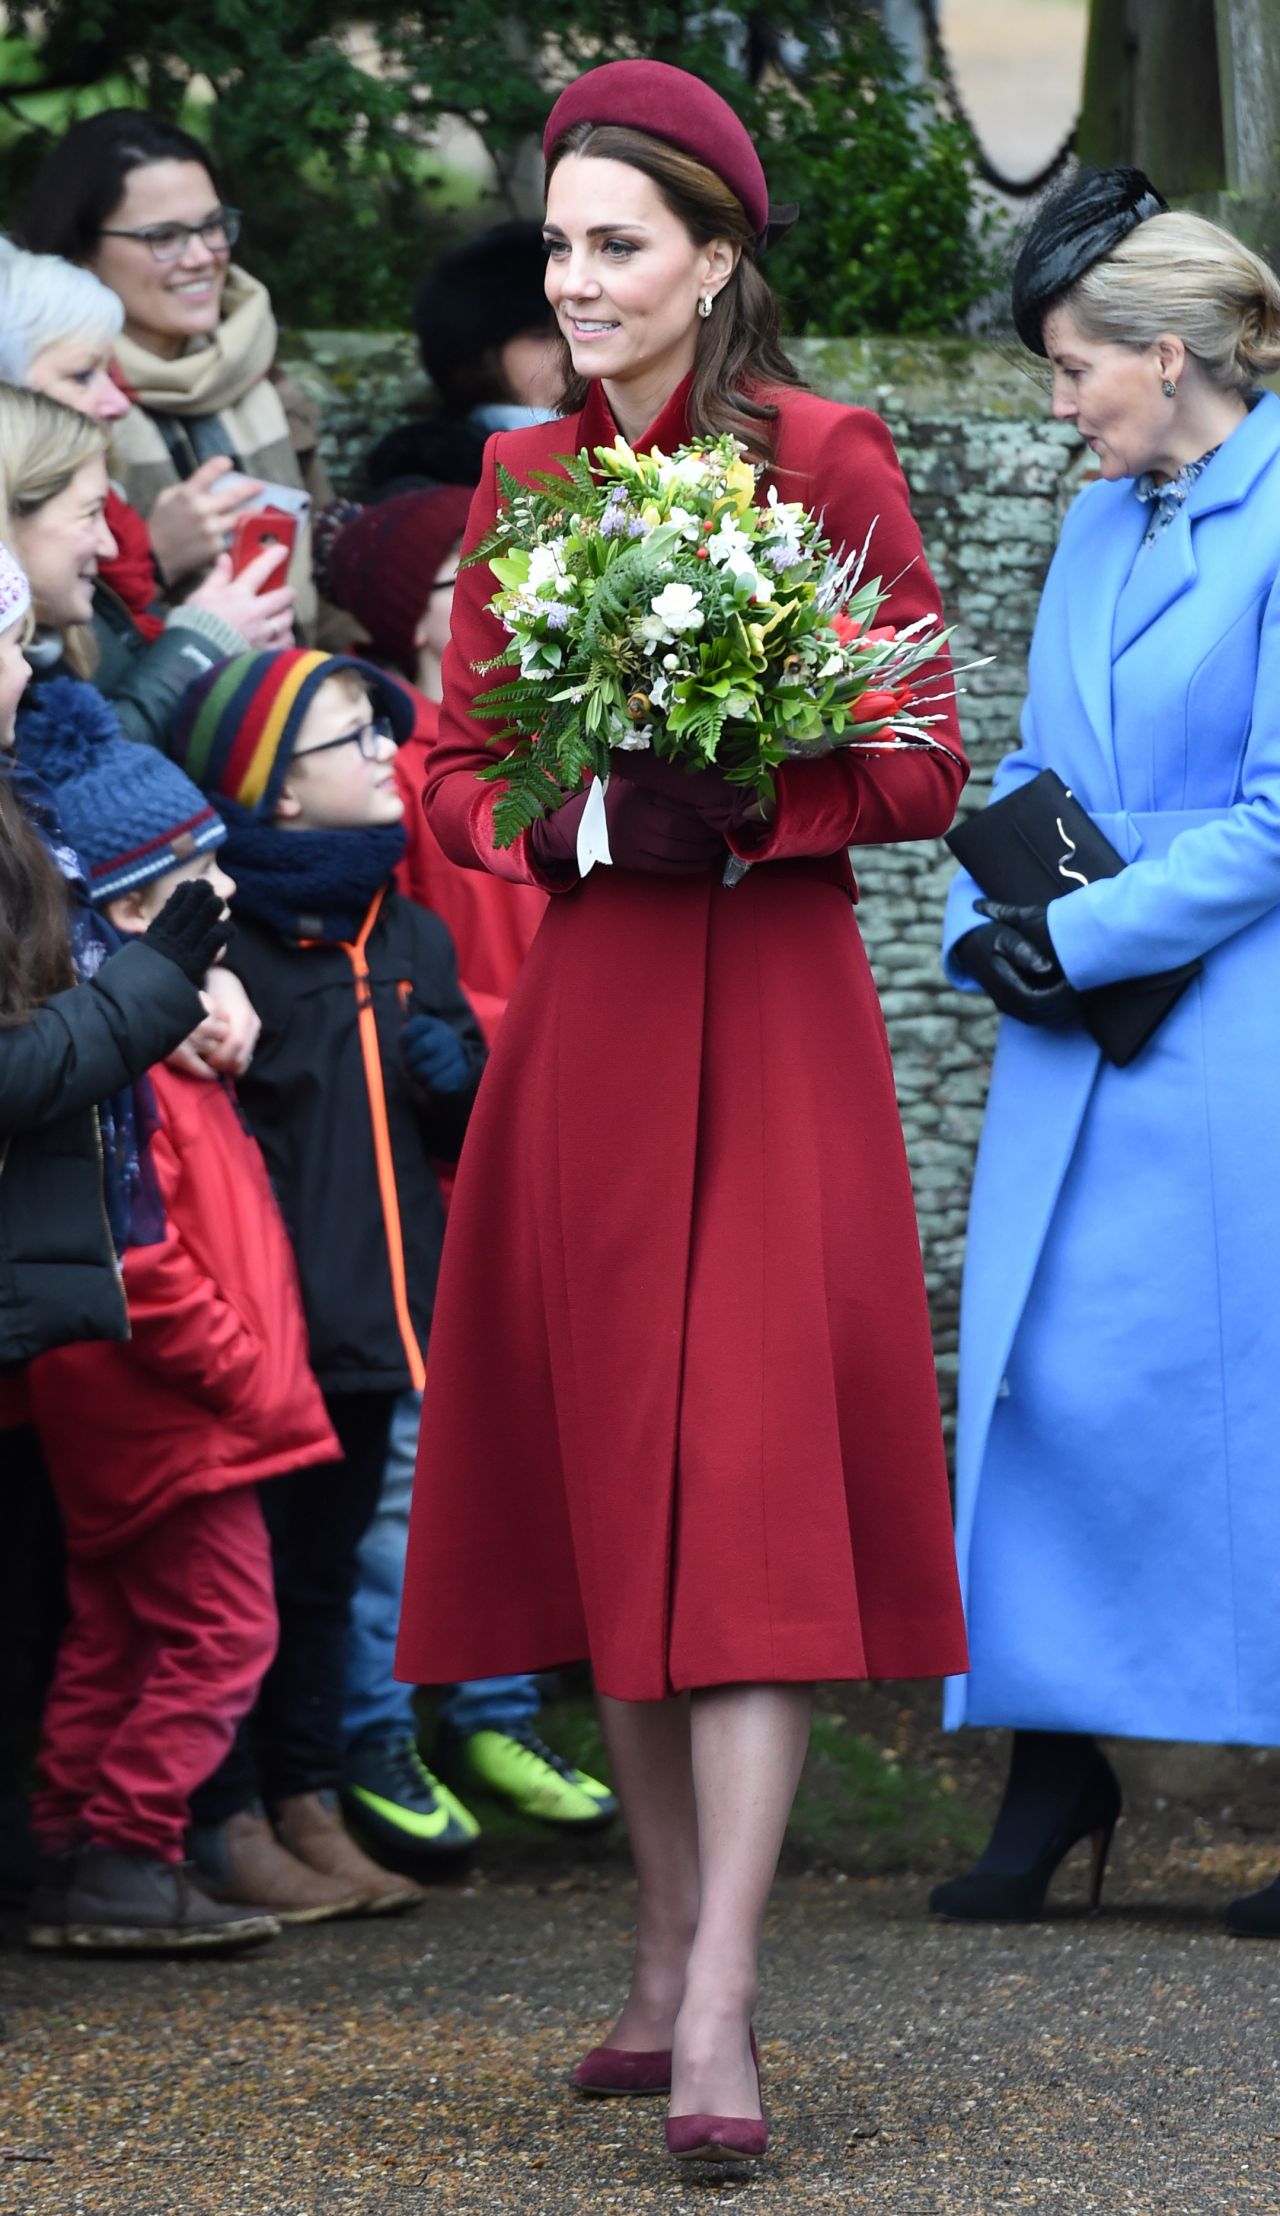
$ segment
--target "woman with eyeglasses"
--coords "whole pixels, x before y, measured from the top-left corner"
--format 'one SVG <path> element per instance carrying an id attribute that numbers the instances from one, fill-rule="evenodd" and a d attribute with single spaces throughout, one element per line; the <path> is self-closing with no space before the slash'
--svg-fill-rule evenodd
<path id="1" fill-rule="evenodd" d="M 240 228 L 240 213 L 226 205 L 206 147 L 162 118 L 128 108 L 105 111 L 72 126 L 37 175 L 21 228 L 27 247 L 85 265 L 119 296 L 125 325 L 116 347 L 117 364 L 136 405 L 112 437 L 112 469 L 127 498 L 148 520 L 158 564 L 169 591 L 179 593 L 217 561 L 246 488 L 225 483 L 230 472 L 305 489 L 318 504 L 333 496 L 316 452 L 316 410 L 274 367 L 277 330 L 266 288 L 230 259 Z M 290 570 L 299 632 L 310 635 L 317 618 L 308 529 L 300 531 Z"/>

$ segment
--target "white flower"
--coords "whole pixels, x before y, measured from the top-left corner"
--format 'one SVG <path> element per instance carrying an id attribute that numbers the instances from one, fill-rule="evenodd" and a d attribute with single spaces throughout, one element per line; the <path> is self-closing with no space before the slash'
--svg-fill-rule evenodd
<path id="1" fill-rule="evenodd" d="M 687 454 L 675 458 L 668 463 L 663 473 L 665 478 L 690 487 L 697 487 L 706 483 L 711 473 L 709 463 L 705 457 L 694 454 Z"/>
<path id="2" fill-rule="evenodd" d="M 667 519 L 668 525 L 678 530 L 683 538 L 690 542 L 696 541 L 701 533 L 701 525 L 698 518 L 679 505 L 675 505 L 670 509 Z"/>
<path id="3" fill-rule="evenodd" d="M 715 565 L 727 567 L 733 573 L 745 566 L 753 566 L 753 541 L 751 535 L 726 516 L 707 542 L 709 558 Z"/>
<path id="4" fill-rule="evenodd" d="M 651 743 L 652 725 L 645 725 L 638 727 L 628 724 L 620 734 L 611 738 L 610 744 L 618 751 L 633 751 L 648 750 Z"/>
<path id="5" fill-rule="evenodd" d="M 560 592 L 569 582 L 563 564 L 563 543 L 551 543 L 530 549 L 526 591 L 535 594 L 542 585 L 551 584 Z"/>
<path id="6" fill-rule="evenodd" d="M 649 688 L 649 696 L 652 707 L 660 711 L 666 707 L 670 692 L 670 680 L 666 675 L 660 674 L 651 681 Z M 667 657 L 668 661 L 674 663 L 674 657 Z"/>
<path id="7" fill-rule="evenodd" d="M 700 629 L 704 620 L 700 595 L 694 588 L 678 581 L 674 581 L 663 587 L 652 601 L 649 614 L 640 620 L 639 629 L 642 636 L 648 640 L 672 643 L 678 636 Z"/>

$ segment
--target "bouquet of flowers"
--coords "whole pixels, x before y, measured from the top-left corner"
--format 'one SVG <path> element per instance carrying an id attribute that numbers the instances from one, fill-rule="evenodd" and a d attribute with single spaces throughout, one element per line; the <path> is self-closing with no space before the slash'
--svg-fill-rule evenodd
<path id="1" fill-rule="evenodd" d="M 876 750 L 945 746 L 930 733 L 937 693 L 917 701 L 916 681 L 949 634 L 929 615 L 900 630 L 878 620 L 886 595 L 881 579 L 863 579 L 875 526 L 861 550 L 838 560 L 815 517 L 770 487 L 766 502 L 756 504 L 757 473 L 737 439 L 725 437 L 638 456 L 624 441 L 562 459 L 565 476 L 539 473 L 528 486 L 499 469 L 502 510 L 468 560 L 488 563 L 499 588 L 489 604 L 509 635 L 513 650 L 477 666 L 483 674 L 519 662 L 519 674 L 476 699 L 476 712 L 503 720 L 493 742 L 510 750 L 480 774 L 507 786 L 494 808 L 494 839 L 502 846 L 581 789 L 589 774 L 607 780 L 611 750 L 647 748 L 696 768 L 714 765 L 730 780 L 768 797 L 777 765 L 844 746 Z"/>

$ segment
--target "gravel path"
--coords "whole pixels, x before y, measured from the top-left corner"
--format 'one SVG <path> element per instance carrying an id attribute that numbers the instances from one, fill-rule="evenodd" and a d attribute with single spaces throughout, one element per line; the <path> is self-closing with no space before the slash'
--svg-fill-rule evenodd
<path id="1" fill-rule="evenodd" d="M 676 2169 L 661 2150 L 661 2102 L 575 2102 L 564 2074 L 606 2018 L 625 1971 L 629 1891 L 617 1858 L 550 1876 L 489 1870 L 463 1889 L 437 1889 L 417 1916 L 296 1931 L 261 1953 L 218 1966 L 27 1958 L 12 1934 L 0 1966 L 6 2032 L 0 2216 L 515 2216 L 616 2216 L 662 2208 L 976 2216 L 1045 2211 L 1230 2216 L 1280 2210 L 1280 1947 L 1229 1941 L 1219 1929 L 1224 1873 L 1184 1844 L 1155 1865 L 1126 1855 L 1098 1920 L 1071 1911 L 1083 1879 L 1067 1872 L 1055 1920 L 1021 1930 L 938 1927 L 925 1916 L 919 1879 L 789 1875 L 771 1917 L 760 2038 L 775 2144 L 758 2179 Z"/>

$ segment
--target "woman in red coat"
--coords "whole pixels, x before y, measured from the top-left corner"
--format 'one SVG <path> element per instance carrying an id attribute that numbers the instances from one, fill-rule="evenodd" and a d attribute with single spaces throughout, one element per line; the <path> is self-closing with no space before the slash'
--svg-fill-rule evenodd
<path id="1" fill-rule="evenodd" d="M 848 845 L 937 836 L 949 825 L 966 770 L 953 720 L 940 727 L 951 751 L 832 755 L 782 768 L 767 816 L 711 770 L 689 776 L 644 754 L 616 754 L 606 803 L 614 864 L 580 880 L 574 857 L 582 795 L 503 851 L 494 846 L 486 732 L 469 711 L 506 646 L 485 567 L 461 570 L 426 807 L 452 858 L 556 893 L 514 992 L 463 1153 L 433 1327 L 400 1651 L 402 1674 L 430 1682 L 591 1659 L 641 1882 L 631 1993 L 607 2040 L 574 2073 L 584 2091 L 672 2091 L 667 2140 L 674 2153 L 763 2153 L 766 2138 L 750 2041 L 760 1924 L 806 1746 L 815 1679 L 930 1675 L 964 1667 L 964 1647 L 918 1240 L 884 1027 L 853 913 Z M 566 343 L 568 419 L 491 440 L 467 531 L 474 545 L 495 519 L 499 464 L 520 477 L 622 434 L 641 451 L 734 430 L 785 497 L 821 510 L 832 542 L 859 547 L 874 523 L 872 571 L 893 582 L 887 615 L 900 626 L 939 609 L 890 440 L 877 418 L 797 390 L 754 253 L 768 220 L 766 183 L 748 134 L 709 87 L 666 65 L 625 61 L 592 71 L 561 95 L 548 125 L 547 288 Z M 732 891 L 721 883 L 727 846 L 755 865 Z"/>

